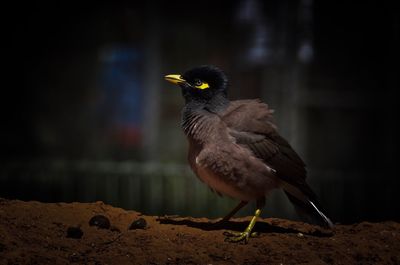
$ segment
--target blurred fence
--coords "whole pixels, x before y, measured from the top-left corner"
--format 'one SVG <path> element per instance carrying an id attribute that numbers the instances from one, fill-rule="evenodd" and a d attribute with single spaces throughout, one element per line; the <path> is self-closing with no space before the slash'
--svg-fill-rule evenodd
<path id="1" fill-rule="evenodd" d="M 6 165 L 1 168 L 0 187 L 0 196 L 25 200 L 37 200 L 49 202 L 60 201 L 72 202 L 71 201 L 89 202 L 101 200 L 116 206 L 135 210 L 154 215 L 171 214 L 218 217 L 221 212 L 228 212 L 237 202 L 226 198 L 222 199 L 211 191 L 196 178 L 187 166 L 175 164 L 120 162 L 105 161 L 101 162 L 79 161 L 74 162 L 61 160 L 59 161 L 39 161 L 28 163 L 14 163 Z"/>
<path id="2" fill-rule="evenodd" d="M 207 186 L 195 177 L 188 166 L 179 164 L 143 163 L 136 162 L 90 161 L 78 161 L 52 160 L 26 163 L 9 163 L 1 167 L 0 176 L 0 197 L 51 202 L 63 201 L 68 202 L 76 201 L 89 202 L 100 200 L 115 206 L 138 211 L 152 215 L 179 215 L 215 218 L 224 216 L 238 202 L 229 198 L 219 196 L 209 190 Z M 376 181 L 370 180 L 366 181 L 362 179 L 361 172 L 320 172 L 311 169 L 309 182 L 334 220 L 344 222 L 354 222 L 366 218 L 372 220 L 384 220 L 388 218 L 398 217 L 399 206 L 391 201 L 395 196 L 393 187 L 394 183 Z M 281 191 L 275 191 L 268 197 L 263 216 L 268 217 L 280 217 L 296 219 L 296 214 Z M 250 205 L 241 211 L 238 215 L 251 215 L 255 205 Z M 342 174 L 349 174 L 353 177 L 347 177 Z"/>

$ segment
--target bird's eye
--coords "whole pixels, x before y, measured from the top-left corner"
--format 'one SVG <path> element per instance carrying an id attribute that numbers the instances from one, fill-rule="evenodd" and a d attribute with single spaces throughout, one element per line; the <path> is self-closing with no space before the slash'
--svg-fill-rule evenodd
<path id="1" fill-rule="evenodd" d="M 202 81 L 198 79 L 195 79 L 193 82 L 193 86 L 196 88 L 201 89 L 201 90 L 209 88 L 209 87 L 208 83 Z"/>
<path id="2" fill-rule="evenodd" d="M 194 85 L 199 86 L 201 86 L 202 85 L 202 81 L 198 79 L 197 79 L 194 81 Z"/>

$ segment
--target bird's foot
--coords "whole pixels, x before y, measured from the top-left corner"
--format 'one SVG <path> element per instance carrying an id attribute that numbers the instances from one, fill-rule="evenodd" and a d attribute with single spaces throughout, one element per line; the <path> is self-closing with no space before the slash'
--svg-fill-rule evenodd
<path id="1" fill-rule="evenodd" d="M 235 243 L 240 243 L 247 244 L 250 237 L 257 237 L 259 234 L 256 232 L 247 231 L 241 232 L 231 232 L 226 231 L 226 232 L 222 233 L 226 236 L 225 241 Z"/>
<path id="2" fill-rule="evenodd" d="M 260 215 L 261 211 L 260 209 L 256 209 L 255 215 L 252 218 L 249 224 L 245 230 L 244 232 L 224 232 L 225 237 L 226 235 L 225 241 L 232 242 L 238 242 L 242 243 L 247 244 L 250 237 L 254 237 L 258 235 L 258 233 L 252 231 L 253 228 L 259 215 Z"/>

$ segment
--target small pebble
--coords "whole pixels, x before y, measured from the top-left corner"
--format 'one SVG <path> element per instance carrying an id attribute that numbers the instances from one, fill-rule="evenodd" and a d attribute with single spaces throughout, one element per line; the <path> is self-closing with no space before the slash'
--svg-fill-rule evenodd
<path id="1" fill-rule="evenodd" d="M 302 233 L 298 233 L 297 236 L 302 238 L 303 236 L 304 238 L 304 234 Z"/>
<path id="2" fill-rule="evenodd" d="M 110 227 L 110 222 L 108 218 L 103 215 L 95 215 L 90 219 L 89 224 L 91 226 L 96 226 L 101 229 L 109 229 Z"/>
<path id="3" fill-rule="evenodd" d="M 130 230 L 137 229 L 145 229 L 147 225 L 147 223 L 145 219 L 144 218 L 140 218 L 136 220 L 132 222 L 132 223 L 129 227 L 128 229 Z"/>
<path id="4" fill-rule="evenodd" d="M 83 236 L 83 232 L 80 227 L 68 227 L 67 232 L 67 238 L 72 238 L 79 239 Z"/>

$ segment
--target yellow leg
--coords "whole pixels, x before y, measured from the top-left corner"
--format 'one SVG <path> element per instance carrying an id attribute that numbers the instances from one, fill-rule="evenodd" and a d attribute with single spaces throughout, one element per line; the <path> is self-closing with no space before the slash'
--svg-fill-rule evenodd
<path id="1" fill-rule="evenodd" d="M 225 232 L 224 235 L 226 235 L 225 241 L 234 242 L 243 242 L 246 244 L 251 236 L 255 236 L 257 234 L 251 232 L 256 222 L 256 220 L 259 216 L 261 213 L 261 209 L 257 208 L 254 215 L 246 229 L 245 228 L 244 232 Z"/>

